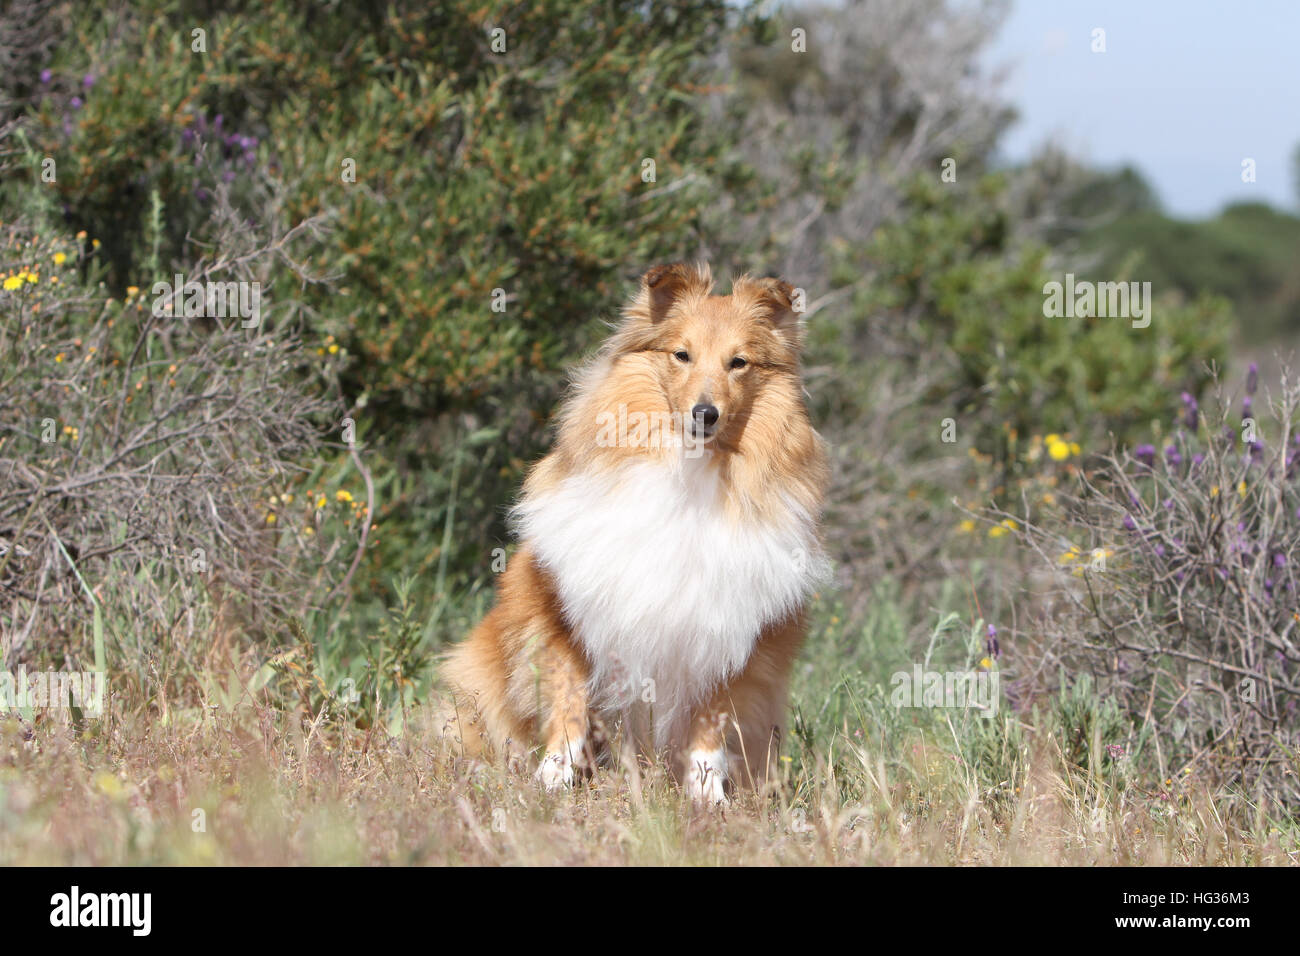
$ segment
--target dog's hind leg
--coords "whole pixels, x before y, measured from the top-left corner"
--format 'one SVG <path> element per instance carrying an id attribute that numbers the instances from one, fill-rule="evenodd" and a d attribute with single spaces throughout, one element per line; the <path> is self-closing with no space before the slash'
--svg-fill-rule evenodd
<path id="1" fill-rule="evenodd" d="M 575 768 L 588 765 L 587 666 L 564 621 L 550 581 L 525 546 L 512 557 L 500 584 L 497 604 L 469 637 L 448 654 L 442 670 L 455 711 L 447 721 L 448 734 L 457 740 L 466 756 L 480 756 L 492 752 L 499 758 L 521 757 L 540 742 L 546 750 L 538 775 L 549 788 L 572 783 Z"/>
<path id="2" fill-rule="evenodd" d="M 544 702 L 542 717 L 542 736 L 546 750 L 536 774 L 548 789 L 572 785 L 576 770 L 594 766 L 591 748 L 586 665 L 579 652 L 567 642 L 553 642 L 537 655 L 540 689 Z"/>

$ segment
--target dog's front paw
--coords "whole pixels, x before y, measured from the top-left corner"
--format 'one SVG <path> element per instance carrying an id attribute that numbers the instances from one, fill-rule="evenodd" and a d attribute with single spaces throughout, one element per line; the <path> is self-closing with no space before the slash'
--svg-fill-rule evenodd
<path id="1" fill-rule="evenodd" d="M 574 771 L 572 763 L 564 753 L 548 753 L 542 761 L 536 773 L 537 778 L 541 781 L 548 791 L 571 787 L 574 781 Z"/>
<path id="2" fill-rule="evenodd" d="M 726 754 L 723 750 L 703 751 L 692 751 L 690 756 L 685 777 L 685 785 L 693 803 L 697 806 L 708 808 L 725 808 L 729 802 L 725 792 L 726 776 Z"/>
<path id="3" fill-rule="evenodd" d="M 548 791 L 572 787 L 575 780 L 575 769 L 581 759 L 581 744 L 570 746 L 560 751 L 549 751 L 542 760 L 536 772 L 537 779 L 541 781 Z"/>

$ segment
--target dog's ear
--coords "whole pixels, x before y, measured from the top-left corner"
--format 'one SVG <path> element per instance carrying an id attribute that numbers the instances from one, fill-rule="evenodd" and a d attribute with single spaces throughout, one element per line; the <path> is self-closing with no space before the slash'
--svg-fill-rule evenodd
<path id="1" fill-rule="evenodd" d="M 775 278 L 742 276 L 733 283 L 733 296 L 748 300 L 758 319 L 769 324 L 775 333 L 797 349 L 801 346 L 802 338 L 801 314 L 803 310 L 803 293 L 784 280 Z"/>
<path id="2" fill-rule="evenodd" d="M 712 290 L 713 282 L 709 266 L 703 263 L 692 265 L 679 262 L 651 267 L 641 279 L 641 292 L 650 320 L 656 324 L 664 319 L 673 305 L 685 295 L 690 293 L 706 295 Z"/>

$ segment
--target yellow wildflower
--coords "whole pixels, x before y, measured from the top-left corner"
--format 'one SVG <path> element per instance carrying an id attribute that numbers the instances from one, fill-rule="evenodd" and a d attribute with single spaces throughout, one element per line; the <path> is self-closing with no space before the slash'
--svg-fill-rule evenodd
<path id="1" fill-rule="evenodd" d="M 67 257 L 65 253 L 61 252 L 55 252 L 52 257 L 53 260 L 56 265 L 62 265 L 66 261 Z"/>
<path id="2" fill-rule="evenodd" d="M 353 496 L 347 491 L 341 489 L 336 492 L 336 500 L 340 502 L 353 502 Z"/>
<path id="3" fill-rule="evenodd" d="M 100 771 L 93 776 L 93 784 L 99 792 L 113 799 L 119 799 L 125 796 L 125 788 L 116 776 L 106 771 Z"/>
<path id="4" fill-rule="evenodd" d="M 1048 442 L 1048 452 L 1050 457 L 1056 461 L 1062 461 L 1069 457 L 1071 453 L 1071 449 L 1068 444 L 1059 440 Z"/>

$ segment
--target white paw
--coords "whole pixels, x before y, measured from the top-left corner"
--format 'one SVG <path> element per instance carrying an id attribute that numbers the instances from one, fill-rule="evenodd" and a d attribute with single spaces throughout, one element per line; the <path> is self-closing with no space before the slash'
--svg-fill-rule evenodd
<path id="1" fill-rule="evenodd" d="M 574 780 L 574 772 L 572 763 L 563 753 L 548 753 L 537 770 L 536 775 L 548 791 L 571 787 Z"/>
<path id="2" fill-rule="evenodd" d="M 685 781 L 687 791 L 696 805 L 707 807 L 724 807 L 729 803 L 725 794 L 726 772 L 726 752 L 721 750 L 706 751 L 696 750 L 690 754 Z"/>
<path id="3" fill-rule="evenodd" d="M 581 756 L 582 742 L 576 742 L 569 745 L 564 752 L 551 751 L 546 754 L 537 770 L 536 775 L 548 791 L 572 787 L 575 779 L 575 767 Z"/>

